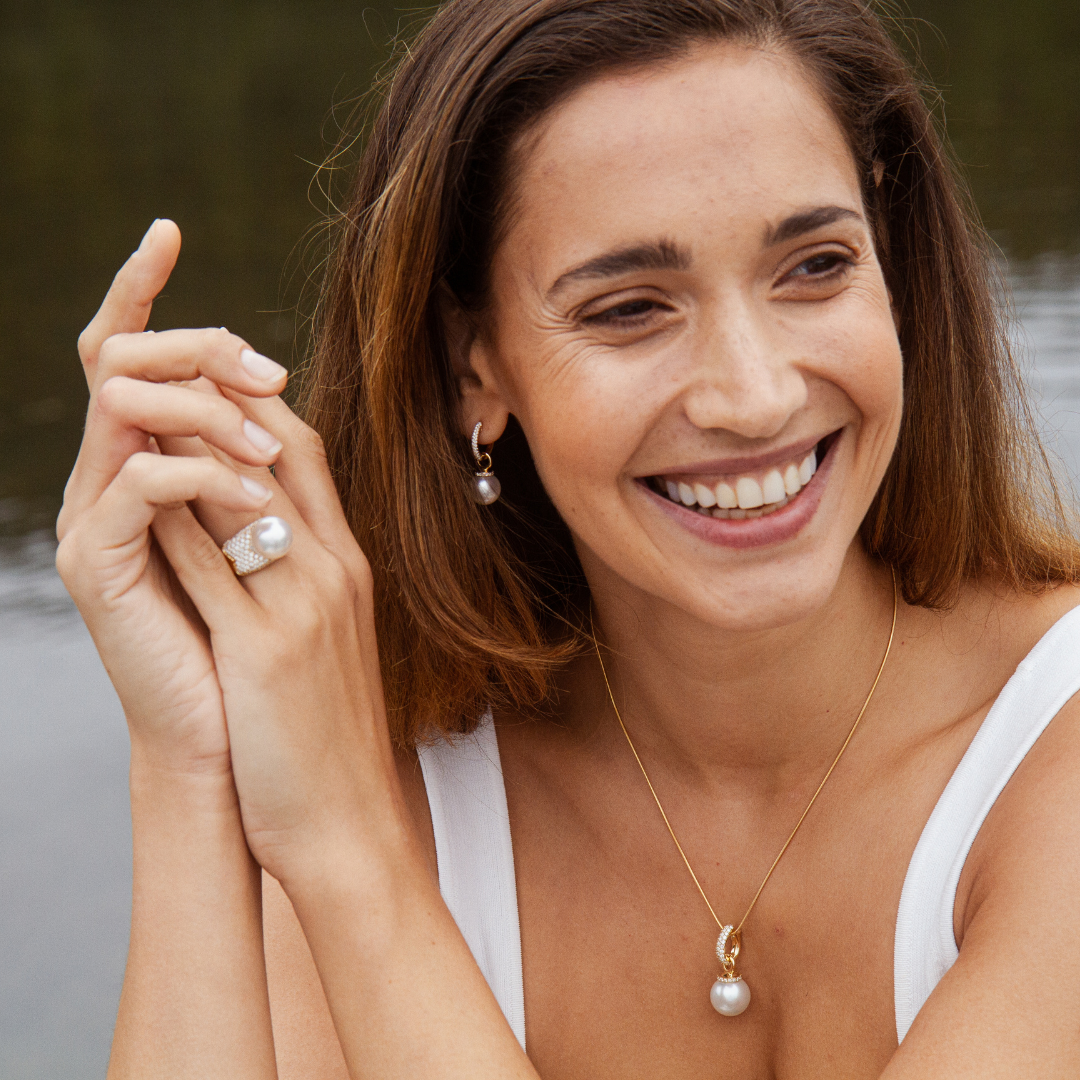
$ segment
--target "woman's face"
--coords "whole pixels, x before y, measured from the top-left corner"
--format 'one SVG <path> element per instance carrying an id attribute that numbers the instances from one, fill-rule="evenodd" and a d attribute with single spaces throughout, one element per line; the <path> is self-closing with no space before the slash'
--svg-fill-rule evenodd
<path id="1" fill-rule="evenodd" d="M 519 417 L 544 486 L 575 537 L 586 574 L 600 588 L 631 588 L 720 627 L 749 630 L 790 623 L 822 605 L 830 593 L 891 455 L 902 411 L 901 355 L 887 291 L 863 210 L 859 175 L 838 123 L 799 65 L 782 55 L 729 44 L 700 46 L 680 60 L 592 81 L 545 117 L 520 143 L 509 228 L 492 264 L 492 314 L 472 356 L 501 407 Z"/>

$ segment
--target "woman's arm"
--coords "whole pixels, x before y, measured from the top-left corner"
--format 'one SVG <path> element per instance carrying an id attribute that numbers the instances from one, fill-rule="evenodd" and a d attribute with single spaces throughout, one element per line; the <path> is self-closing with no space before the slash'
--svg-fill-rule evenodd
<path id="1" fill-rule="evenodd" d="M 416 828 L 388 736 L 375 640 L 371 573 L 345 522 L 319 441 L 278 399 L 244 402 L 248 415 L 282 442 L 269 509 L 293 524 L 294 542 L 287 558 L 239 583 L 214 545 L 191 551 L 197 537 L 173 538 L 163 547 L 210 630 L 229 728 L 232 762 L 249 847 L 264 869 L 280 882 L 296 914 L 315 962 L 350 1074 L 358 1077 L 536 1077 L 445 906 Z M 243 521 L 217 521 L 212 527 L 225 537 Z"/>
<path id="2" fill-rule="evenodd" d="M 239 438 L 243 418 L 236 407 L 219 400 L 211 417 L 190 390 L 160 384 L 197 375 L 205 356 L 206 334 L 143 336 L 151 303 L 168 277 L 179 248 L 179 233 L 170 222 L 160 222 L 120 272 L 98 314 L 80 338 L 79 348 L 91 394 L 84 439 L 58 524 L 58 568 L 84 616 L 124 706 L 132 740 L 131 785 L 134 850 L 134 887 L 131 941 L 109 1072 L 110 1077 L 221 1077 L 269 1080 L 275 1071 L 262 949 L 258 872 L 246 845 L 230 763 L 224 709 L 208 636 L 151 539 L 150 527 L 167 533 L 191 518 L 184 501 L 202 496 L 254 514 L 263 502 L 244 491 L 234 472 L 215 460 L 171 461 L 157 455 L 150 432 L 185 436 L 202 434 L 256 465 L 272 458 Z M 275 394 L 284 382 L 284 370 L 261 391 Z M 261 388 L 248 379 L 243 388 L 256 393 Z"/>
<path id="3" fill-rule="evenodd" d="M 349 1073 L 309 944 L 288 897 L 276 881 L 266 875 L 263 888 L 267 965 L 280 1080 L 347 1080 Z M 438 884 L 434 840 L 423 780 L 415 755 L 397 755 L 397 772 L 423 854 L 431 883 Z M 478 1060 L 477 1052 L 482 1046 L 466 1046 L 465 1071 Z M 385 1037 L 388 1041 L 402 1037 L 397 1023 L 385 1025 Z M 363 1075 L 383 1075 L 372 1060 Z M 516 1043 L 508 1047 L 510 1055 L 522 1060 Z M 470 1007 L 463 998 L 460 1003 L 462 1014 Z M 477 988 L 488 998 L 486 987 Z M 530 1069 L 525 1075 L 534 1076 Z"/>
<path id="4" fill-rule="evenodd" d="M 122 272 L 80 345 L 92 391 L 86 432 L 59 524 L 58 568 L 86 619 L 126 710 L 132 733 L 138 870 L 136 930 L 112 1074 L 257 1076 L 275 1067 L 258 922 L 258 881 L 242 849 L 226 777 L 231 769 L 247 849 L 284 887 L 309 943 L 351 1077 L 536 1077 L 439 895 L 401 791 L 387 729 L 376 646 L 370 569 L 345 522 L 318 438 L 275 396 L 284 380 L 224 330 L 138 333 L 179 249 L 176 227 L 163 221 Z M 266 512 L 289 520 L 295 539 L 287 557 L 240 581 L 219 549 L 224 539 Z"/>
<path id="5" fill-rule="evenodd" d="M 134 884 L 130 948 L 108 1072 L 109 1080 L 188 1077 L 269 1080 L 276 1074 L 263 953 L 259 869 L 247 849 L 231 775 L 177 777 L 133 759 L 131 781 L 134 852 Z"/>
<path id="6" fill-rule="evenodd" d="M 280 1080 L 348 1080 L 348 1070 L 311 951 L 290 901 L 277 881 L 264 872 L 262 886 L 264 942 L 276 1057 Z M 426 789 L 418 758 L 415 754 L 398 753 L 396 757 L 398 776 L 433 882 L 438 880 L 436 847 Z"/>
<path id="7" fill-rule="evenodd" d="M 1077 778 L 1080 773 L 1080 699 L 1074 698 L 1057 716 L 1026 757 L 990 812 L 970 853 L 957 895 L 967 900 L 958 912 L 959 958 L 932 993 L 883 1076 L 883 1080 L 1012 1080 L 1018 1077 L 1069 1078 L 1077 1076 L 1080 1059 L 1080 807 Z"/>

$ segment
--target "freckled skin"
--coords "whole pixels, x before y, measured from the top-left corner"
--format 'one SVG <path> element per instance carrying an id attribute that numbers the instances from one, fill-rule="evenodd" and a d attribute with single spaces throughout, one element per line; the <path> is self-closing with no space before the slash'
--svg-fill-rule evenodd
<path id="1" fill-rule="evenodd" d="M 848 547 L 888 463 L 902 410 L 901 359 L 889 299 L 865 221 L 847 219 L 776 246 L 764 242 L 767 230 L 788 215 L 819 205 L 862 211 L 859 178 L 835 120 L 797 70 L 782 59 L 729 48 L 724 65 L 684 63 L 678 73 L 614 76 L 585 87 L 522 141 L 514 223 L 494 265 L 495 318 L 483 350 L 502 400 L 523 424 L 544 483 L 577 539 L 587 569 L 727 629 L 764 627 L 813 611 L 833 589 Z M 747 555 L 713 548 L 673 529 L 643 495 L 637 478 L 701 460 L 763 452 L 842 428 L 830 490 L 810 527 L 786 547 Z M 668 239 L 691 255 L 687 269 L 641 271 L 602 281 L 579 281 L 549 297 L 545 292 L 566 269 L 615 247 Z M 595 320 L 605 309 L 647 301 L 654 306 L 645 318 Z M 833 275 L 808 276 L 805 260 L 822 255 L 846 260 Z"/>
<path id="2" fill-rule="evenodd" d="M 487 439 L 496 439 L 509 412 L 519 418 L 547 491 L 571 530 L 589 582 L 621 709 L 691 860 L 723 920 L 738 920 L 849 729 L 881 659 L 892 607 L 889 578 L 865 556 L 856 534 L 893 452 L 903 407 L 901 354 L 890 300 L 862 210 L 860 177 L 835 119 L 796 63 L 783 56 L 720 43 L 701 47 L 671 64 L 601 78 L 584 86 L 520 140 L 511 224 L 492 266 L 493 305 L 468 352 L 469 376 L 462 380 L 463 434 L 482 418 Z M 496 717 L 514 841 L 531 1059 L 544 1079 L 708 1076 L 814 1078 L 941 1075 L 942 1053 L 960 1067 L 979 1055 L 981 1076 L 1008 1075 L 1004 1047 L 961 1040 L 947 1050 L 973 1000 L 957 990 L 897 1060 L 891 947 L 903 875 L 922 826 L 996 694 L 1024 654 L 1076 597 L 1074 591 L 1004 600 L 992 587 L 965 587 L 958 608 L 944 616 L 900 605 L 897 645 L 865 724 L 765 890 L 745 931 L 741 962 L 754 1002 L 738 1020 L 718 1020 L 708 1003 L 716 930 L 679 859 L 613 720 L 593 659 L 583 657 L 564 672 L 557 726 Z M 760 455 L 835 432 L 829 476 L 813 518 L 784 542 L 740 549 L 709 542 L 681 523 L 640 480 L 711 461 Z M 603 277 L 564 275 L 600 257 L 643 247 L 680 256 Z M 817 208 L 840 209 L 824 225 L 774 241 L 783 223 Z M 959 941 L 973 914 L 966 901 L 980 868 L 971 862 L 957 896 Z M 958 965 L 982 992 L 992 975 L 969 950 Z M 1001 944 L 1009 930 L 983 931 Z"/>
<path id="3" fill-rule="evenodd" d="M 723 921 L 738 921 L 843 741 L 880 664 L 893 607 L 889 572 L 866 557 L 856 534 L 893 451 L 903 405 L 900 350 L 887 290 L 862 213 L 859 177 L 834 117 L 791 59 L 729 44 L 710 44 L 665 65 L 606 76 L 580 88 L 520 141 L 511 223 L 493 262 L 493 302 L 477 335 L 455 334 L 464 438 L 480 420 L 499 472 L 498 438 L 510 412 L 520 420 L 544 484 L 571 530 L 590 584 L 595 618 L 619 707 L 705 893 Z M 961 954 L 897 1053 L 893 990 L 893 934 L 905 870 L 926 819 L 1001 687 L 1033 644 L 1078 598 L 1065 586 L 1037 597 L 1011 595 L 991 582 L 966 583 L 955 608 L 941 614 L 899 604 L 895 648 L 864 722 L 746 922 L 739 961 L 753 1000 L 741 1017 L 719 1018 L 709 1004 L 717 929 L 674 848 L 612 715 L 594 655 L 584 654 L 561 671 L 553 714 L 495 716 L 510 819 L 520 920 L 529 1060 L 543 1080 L 760 1080 L 909 1080 L 1077 1075 L 1080 966 L 1075 897 L 1080 895 L 1077 708 L 1070 704 L 1044 735 L 982 830 L 957 890 L 955 931 Z M 741 548 L 713 542 L 641 480 L 818 440 L 837 432 L 814 515 L 784 541 Z M 299 929 L 277 906 L 267 914 L 270 931 L 292 939 L 267 960 L 280 985 L 307 983 L 308 1013 L 275 1005 L 275 1041 L 296 1060 L 308 1062 L 315 1014 L 332 1051 L 334 1031 Z M 434 867 L 436 858 L 425 791 L 414 760 L 401 759 L 400 779 Z M 824 207 L 840 212 L 778 240 L 783 224 Z M 1011 965 L 1020 930 L 1027 994 L 1019 1001 Z M 454 999 L 459 1023 L 482 1005 Z M 313 1073 L 282 1068 L 282 1080 Z"/>

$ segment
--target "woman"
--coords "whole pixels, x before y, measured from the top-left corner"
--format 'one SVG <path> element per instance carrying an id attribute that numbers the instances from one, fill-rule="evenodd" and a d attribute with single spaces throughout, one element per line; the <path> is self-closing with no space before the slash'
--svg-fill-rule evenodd
<path id="1" fill-rule="evenodd" d="M 989 264 L 908 69 L 861 0 L 453 0 L 434 15 L 391 81 L 342 221 L 305 384 L 306 427 L 279 399 L 286 372 L 224 330 L 141 332 L 180 248 L 175 225 L 155 222 L 79 343 L 92 392 L 84 444 L 61 512 L 58 561 L 123 700 L 131 729 L 135 888 L 131 949 L 109 1075 L 352 1077 L 993 1077 L 1074 1075 L 1080 1062 L 1080 889 L 1078 552 L 1045 473 L 994 307 Z M 244 530 L 263 516 L 285 520 L 270 524 L 262 558 Z"/>

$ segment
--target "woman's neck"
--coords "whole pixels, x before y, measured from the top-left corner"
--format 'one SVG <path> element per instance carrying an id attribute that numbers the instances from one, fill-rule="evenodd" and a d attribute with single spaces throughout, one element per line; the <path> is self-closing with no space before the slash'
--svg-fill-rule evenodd
<path id="1" fill-rule="evenodd" d="M 892 611 L 892 587 L 888 571 L 855 547 L 846 560 L 836 587 L 824 605 L 810 616 L 792 624 L 752 632 L 717 629 L 653 597 L 620 595 L 610 588 L 594 589 L 596 630 L 616 704 L 640 752 L 659 770 L 684 776 L 689 783 L 750 783 L 756 787 L 787 789 L 807 771 L 831 759 L 852 724 L 872 684 L 887 643 Z M 596 720 L 604 715 L 613 720 L 597 657 L 591 653 L 571 672 L 568 703 L 573 720 L 622 739 L 616 724 Z"/>

